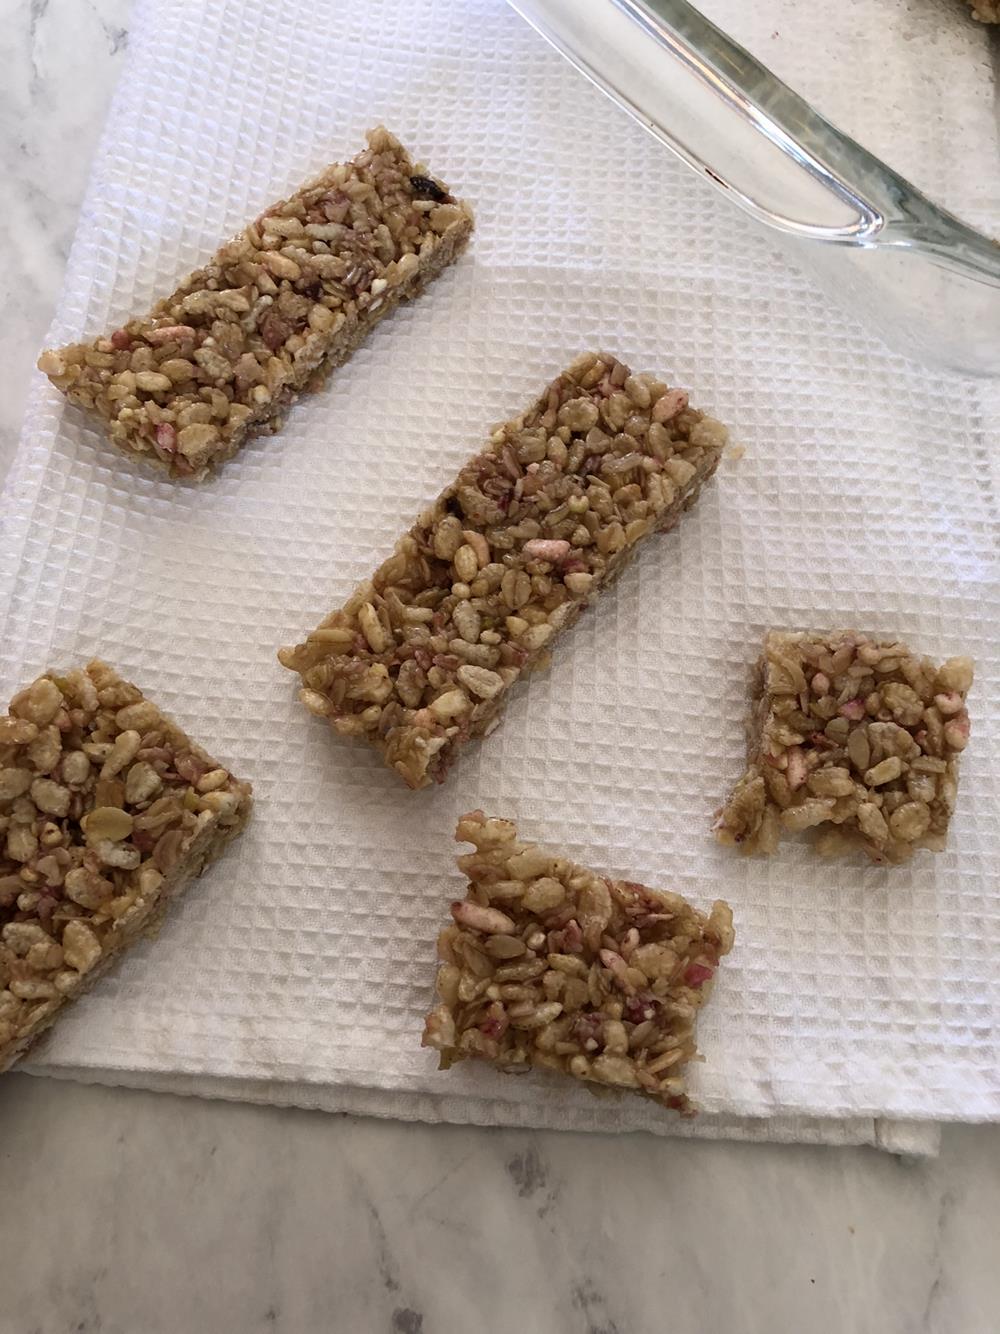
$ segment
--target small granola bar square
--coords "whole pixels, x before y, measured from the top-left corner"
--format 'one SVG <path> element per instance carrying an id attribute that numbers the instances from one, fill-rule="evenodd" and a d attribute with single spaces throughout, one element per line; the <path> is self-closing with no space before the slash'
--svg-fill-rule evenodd
<path id="1" fill-rule="evenodd" d="M 0 723 L 0 1072 L 12 1065 L 56 1018 L 66 1004 L 84 992 L 121 950 L 158 919 L 170 901 L 244 828 L 251 809 L 251 790 L 191 740 L 135 687 L 98 660 L 81 670 L 45 675 L 15 696 Z"/>
<path id="2" fill-rule="evenodd" d="M 537 846 L 519 841 L 514 823 L 475 811 L 460 818 L 455 839 L 474 843 L 476 851 L 457 859 L 470 881 L 466 897 L 450 906 L 454 922 L 439 935 L 437 991 L 441 999 L 427 1017 L 422 1044 L 439 1050 L 443 1069 L 466 1057 L 484 1060 L 509 1073 L 540 1067 L 595 1085 L 643 1094 L 684 1115 L 693 1114 L 683 1069 L 696 1054 L 695 1024 L 721 956 L 730 951 L 734 938 L 730 906 L 718 900 L 707 917 L 676 894 L 655 891 L 636 883 L 609 879 Z"/>
<path id="3" fill-rule="evenodd" d="M 627 366 L 606 354 L 584 354 L 559 376 L 524 414 L 495 429 L 487 447 L 464 466 L 455 482 L 424 512 L 373 576 L 299 645 L 280 650 L 279 661 L 302 676 L 301 701 L 340 733 L 369 741 L 412 789 L 442 781 L 460 746 L 495 729 L 514 683 L 546 657 L 556 636 L 572 624 L 594 596 L 620 573 L 649 535 L 672 528 L 718 465 L 727 434 L 723 425 L 689 406 L 687 393 L 647 374 L 632 375 Z"/>
<path id="4" fill-rule="evenodd" d="M 832 825 L 815 842 L 816 851 L 830 856 L 860 848 L 875 862 L 903 863 L 918 848 L 942 851 L 957 792 L 959 757 L 970 738 L 966 696 L 973 680 L 973 661 L 955 656 L 939 666 L 896 641 L 876 640 L 847 630 L 827 633 L 770 631 L 758 664 L 748 734 L 748 768 L 717 817 L 715 831 L 720 843 L 739 846 L 744 853 L 773 854 L 783 835 L 822 825 Z"/>
<path id="5" fill-rule="evenodd" d="M 333 165 L 290 197 L 271 206 L 149 313 L 94 341 L 43 353 L 38 366 L 73 403 L 98 414 L 115 446 L 173 476 L 203 478 L 236 452 L 252 433 L 279 427 L 281 417 L 303 389 L 316 387 L 326 372 L 347 360 L 372 327 L 404 299 L 414 296 L 461 253 L 473 229 L 472 211 L 410 158 L 396 138 L 381 126 L 368 134 L 368 147 L 347 164 Z"/>

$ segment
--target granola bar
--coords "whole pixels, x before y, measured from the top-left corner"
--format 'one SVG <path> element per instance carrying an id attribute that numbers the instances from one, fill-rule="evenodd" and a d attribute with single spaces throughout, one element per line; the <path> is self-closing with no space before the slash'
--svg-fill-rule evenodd
<path id="1" fill-rule="evenodd" d="M 971 6 L 973 19 L 983 23 L 1000 24 L 1000 0 L 967 0 Z"/>
<path id="2" fill-rule="evenodd" d="M 380 127 L 368 133 L 368 147 L 349 163 L 332 166 L 285 201 L 275 203 L 146 316 L 132 320 L 106 337 L 43 353 L 37 365 L 72 402 L 99 415 L 114 445 L 174 476 L 204 477 L 236 452 L 253 432 L 280 426 L 280 418 L 300 392 L 347 359 L 372 328 L 402 300 L 415 295 L 462 251 L 473 228 L 472 214 Z"/>
<path id="3" fill-rule="evenodd" d="M 476 851 L 457 859 L 469 882 L 466 898 L 450 905 L 453 922 L 439 936 L 437 990 L 441 999 L 426 1019 L 422 1044 L 439 1050 L 443 1069 L 466 1057 L 484 1060 L 510 1073 L 537 1066 L 583 1081 L 644 1094 L 688 1116 L 695 1111 L 687 1096 L 684 1067 L 695 1055 L 695 1014 L 707 997 L 720 957 L 731 950 L 734 938 L 730 906 L 718 900 L 707 917 L 678 895 L 607 878 L 517 838 L 515 824 L 475 811 L 460 818 L 455 839 L 474 843 Z"/>
<path id="4" fill-rule="evenodd" d="M 251 790 L 192 741 L 134 686 L 96 660 L 85 669 L 42 676 L 12 700 L 8 716 L 0 719 L 0 1072 L 13 1064 L 71 1001 L 84 992 L 124 947 L 159 918 L 168 904 L 243 828 L 250 814 Z"/>
<path id="5" fill-rule="evenodd" d="M 817 852 L 830 856 L 860 848 L 876 863 L 906 861 L 918 847 L 942 851 L 956 799 L 959 757 L 969 741 L 969 716 L 964 702 L 973 679 L 973 660 L 956 656 L 938 666 L 896 641 L 870 639 L 847 630 L 831 633 L 770 631 L 757 670 L 748 735 L 748 767 L 716 819 L 717 839 L 748 853 L 773 854 L 784 834 L 831 824 L 815 843 Z"/>
<path id="6" fill-rule="evenodd" d="M 367 739 L 412 789 L 443 779 L 460 745 L 495 728 L 512 684 L 546 656 L 553 640 L 628 563 L 646 536 L 672 527 L 716 468 L 727 435 L 724 426 L 688 406 L 688 396 L 651 375 L 632 375 L 627 366 L 605 354 L 585 354 L 558 377 L 523 415 L 495 429 L 486 450 L 474 457 L 398 543 L 393 554 L 339 611 L 330 614 L 302 644 L 279 651 L 279 661 L 302 676 L 301 701 L 341 734 Z"/>

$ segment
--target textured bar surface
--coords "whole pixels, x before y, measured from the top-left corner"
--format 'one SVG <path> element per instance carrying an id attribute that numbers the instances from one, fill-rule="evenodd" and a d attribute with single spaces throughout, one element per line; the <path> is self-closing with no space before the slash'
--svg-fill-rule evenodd
<path id="1" fill-rule="evenodd" d="M 896 863 L 908 860 L 916 848 L 942 851 L 957 794 L 959 756 L 969 740 L 969 716 L 964 702 L 974 676 L 972 659 L 955 656 L 939 666 L 896 641 L 877 641 L 848 630 L 832 632 L 769 632 L 757 667 L 748 732 L 748 767 L 716 820 L 717 839 L 748 853 L 772 854 L 785 834 L 827 824 L 833 826 L 816 839 L 815 850 L 827 856 L 862 849 L 873 861 Z"/>
<path id="2" fill-rule="evenodd" d="M 144 317 L 131 320 L 108 336 L 43 353 L 38 365 L 72 402 L 99 415 L 117 447 L 175 476 L 204 477 L 237 451 L 252 432 L 277 428 L 284 412 L 304 388 L 317 387 L 326 372 L 345 361 L 373 327 L 402 300 L 413 296 L 461 252 L 472 230 L 472 212 L 416 164 L 392 135 L 381 126 L 368 134 L 368 148 L 349 163 L 332 166 L 285 201 L 274 204 Z"/>
<path id="3" fill-rule="evenodd" d="M 83 670 L 41 677 L 12 700 L 8 716 L 0 719 L 0 1072 L 17 1060 L 69 1002 L 85 991 L 121 950 L 161 916 L 171 897 L 182 891 L 246 824 L 251 808 L 251 786 L 236 779 L 106 664 L 96 661 Z"/>
<path id="4" fill-rule="evenodd" d="M 727 435 L 724 426 L 688 406 L 687 394 L 649 375 L 633 376 L 625 365 L 606 354 L 585 354 L 555 380 L 527 412 L 495 430 L 487 448 L 468 462 L 455 480 L 397 544 L 394 554 L 300 645 L 280 650 L 279 661 L 303 677 L 302 702 L 343 734 L 365 738 L 413 789 L 443 779 L 460 745 L 495 728 L 512 685 L 545 655 L 556 634 L 572 623 L 597 591 L 619 574 L 647 535 L 672 527 L 716 468 Z"/>
<path id="5" fill-rule="evenodd" d="M 443 1069 L 464 1058 L 483 1059 L 510 1073 L 539 1067 L 591 1083 L 644 1094 L 685 1115 L 692 1112 L 683 1069 L 696 1054 L 695 1018 L 709 991 L 720 957 L 731 950 L 734 938 L 730 907 L 718 900 L 707 917 L 676 894 L 658 892 L 632 882 L 611 880 L 532 844 L 520 843 L 514 823 L 475 812 L 460 818 L 455 838 L 475 844 L 476 851 L 457 860 L 470 881 L 466 898 L 451 905 L 453 921 L 439 936 L 438 1004 L 427 1018 L 422 1044 L 439 1050 Z"/>

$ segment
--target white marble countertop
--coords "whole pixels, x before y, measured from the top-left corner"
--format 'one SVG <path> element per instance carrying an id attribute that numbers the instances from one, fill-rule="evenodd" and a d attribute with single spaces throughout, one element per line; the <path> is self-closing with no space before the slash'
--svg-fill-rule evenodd
<path id="1" fill-rule="evenodd" d="M 0 1334 L 148 1334 L 211 1330 L 219 1334 L 518 1332 L 525 1334 L 700 1334 L 867 1333 L 994 1334 L 1000 1325 L 1000 1127 L 946 1128 L 940 1159 L 908 1163 L 871 1150 L 753 1146 L 408 1125 L 103 1089 L 11 1074 L 0 1081 Z M 127 43 L 128 0 L 10 0 L 0 32 L 0 161 L 6 185 L 0 268 L 0 477 L 13 451 L 33 363 L 55 303 L 89 163 Z"/>

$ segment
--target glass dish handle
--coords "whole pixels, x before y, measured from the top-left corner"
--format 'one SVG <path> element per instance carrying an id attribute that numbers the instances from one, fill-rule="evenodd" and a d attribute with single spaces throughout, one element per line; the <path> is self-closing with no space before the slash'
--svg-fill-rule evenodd
<path id="1" fill-rule="evenodd" d="M 787 125 L 761 102 L 773 91 L 774 80 L 753 59 L 687 3 L 659 0 L 511 0 L 513 7 L 582 71 L 660 140 L 763 223 L 802 238 L 857 244 L 878 233 L 884 224 L 882 213 L 804 146 Z M 774 110 L 801 121 L 803 110 L 814 115 L 791 90 L 786 90 L 790 104 Z M 750 94 L 757 85 L 764 98 L 757 100 Z"/>
<path id="2" fill-rule="evenodd" d="M 589 79 L 651 133 L 815 269 L 831 293 L 899 350 L 939 369 L 1000 379 L 1000 246 L 933 203 L 896 172 L 838 129 L 685 0 L 508 0 L 512 7 Z"/>

